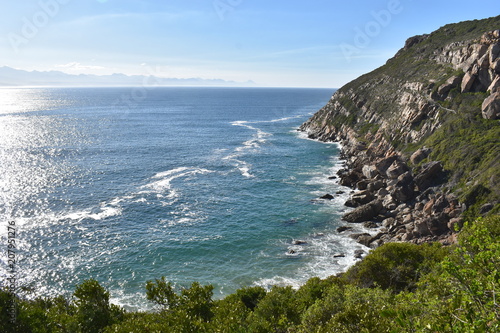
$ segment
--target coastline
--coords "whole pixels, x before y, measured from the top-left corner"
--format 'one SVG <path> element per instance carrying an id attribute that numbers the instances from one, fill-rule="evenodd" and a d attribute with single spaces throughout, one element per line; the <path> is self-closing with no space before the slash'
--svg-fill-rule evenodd
<path id="1" fill-rule="evenodd" d="M 343 215 L 342 220 L 346 222 L 346 227 L 336 231 L 340 233 L 350 230 L 350 225 L 362 224 L 367 229 L 374 230 L 374 234 L 367 233 L 356 233 L 348 235 L 359 243 L 373 249 L 390 242 L 408 242 L 418 244 L 430 242 L 439 242 L 445 245 L 455 243 L 454 225 L 464 223 L 461 214 L 465 211 L 466 205 L 459 203 L 455 194 L 443 192 L 441 186 L 446 176 L 442 164 L 436 160 L 424 164 L 419 173 L 414 176 L 407 160 L 403 156 L 400 152 L 391 150 L 384 154 L 367 154 L 365 145 L 358 141 L 352 130 L 347 135 L 340 133 L 319 133 L 310 127 L 311 119 L 297 129 L 307 134 L 310 139 L 326 142 L 338 143 L 341 152 L 340 157 L 346 166 L 337 173 L 338 183 L 351 189 L 351 196 L 344 204 L 353 210 Z M 424 149 L 416 152 L 414 157 L 428 155 L 428 151 Z"/>

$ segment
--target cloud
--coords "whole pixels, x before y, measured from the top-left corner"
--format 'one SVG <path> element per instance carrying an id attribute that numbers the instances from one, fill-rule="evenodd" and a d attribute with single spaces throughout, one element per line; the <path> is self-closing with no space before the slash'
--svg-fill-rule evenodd
<path id="1" fill-rule="evenodd" d="M 97 70 L 101 70 L 105 69 L 105 67 L 92 65 L 84 65 L 78 62 L 70 62 L 70 63 L 59 65 L 55 65 L 56 68 L 60 68 L 73 71 L 78 71 Z"/>

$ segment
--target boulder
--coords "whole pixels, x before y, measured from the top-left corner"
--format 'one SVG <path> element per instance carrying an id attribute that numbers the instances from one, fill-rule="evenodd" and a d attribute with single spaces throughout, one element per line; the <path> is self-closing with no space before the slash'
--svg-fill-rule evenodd
<path id="1" fill-rule="evenodd" d="M 461 90 L 462 93 L 466 93 L 470 91 L 473 85 L 476 78 L 476 75 L 471 73 L 472 72 L 467 72 L 462 79 Z"/>
<path id="2" fill-rule="evenodd" d="M 365 177 L 369 179 L 371 179 L 375 177 L 378 174 L 377 169 L 374 165 L 364 165 L 362 169 L 362 172 Z"/>
<path id="3" fill-rule="evenodd" d="M 409 170 L 408 166 L 404 163 L 400 161 L 394 161 L 387 170 L 386 173 L 387 177 L 391 179 L 395 179 L 401 175 Z"/>
<path id="4" fill-rule="evenodd" d="M 380 198 L 383 198 L 389 194 L 389 191 L 384 187 L 380 188 L 377 192 L 377 196 Z"/>
<path id="5" fill-rule="evenodd" d="M 362 233 L 358 234 L 352 234 L 350 237 L 357 241 L 359 243 L 368 247 L 371 242 L 372 237 L 370 234 L 366 233 Z"/>
<path id="6" fill-rule="evenodd" d="M 354 253 L 354 257 L 357 259 L 362 259 L 364 254 L 365 254 L 365 251 L 363 250 L 355 250 Z"/>
<path id="7" fill-rule="evenodd" d="M 361 179 L 360 175 L 357 172 L 353 171 L 349 171 L 351 172 L 346 172 L 342 173 L 339 175 L 341 179 L 340 180 L 339 184 L 345 186 L 349 187 L 353 187 L 356 183 L 360 181 Z"/>
<path id="8" fill-rule="evenodd" d="M 382 223 L 383 227 L 387 228 L 388 229 L 389 229 L 395 225 L 396 224 L 396 220 L 393 218 L 387 218 L 385 219 L 384 219 Z"/>
<path id="9" fill-rule="evenodd" d="M 431 199 L 425 204 L 423 208 L 423 212 L 428 215 L 431 215 L 432 213 L 432 209 L 434 205 L 435 199 Z"/>
<path id="10" fill-rule="evenodd" d="M 481 68 L 488 69 L 489 65 L 490 65 L 489 60 L 489 55 L 490 54 L 486 53 L 478 60 L 478 66 Z"/>
<path id="11" fill-rule="evenodd" d="M 413 164 L 417 164 L 421 162 L 423 160 L 428 157 L 432 150 L 430 148 L 424 147 L 419 149 L 412 154 L 410 158 L 410 162 Z"/>
<path id="12" fill-rule="evenodd" d="M 497 75 L 494 80 L 493 80 L 491 84 L 487 89 L 490 93 L 494 93 L 499 91 L 500 89 L 500 75 Z"/>
<path id="13" fill-rule="evenodd" d="M 431 234 L 426 221 L 424 220 L 419 220 L 414 223 L 414 233 L 418 234 L 420 236 L 427 236 Z"/>
<path id="14" fill-rule="evenodd" d="M 365 179 L 360 181 L 356 184 L 356 186 L 358 189 L 359 190 L 366 190 L 367 188 L 367 186 L 369 182 L 369 181 Z"/>
<path id="15" fill-rule="evenodd" d="M 367 185 L 367 190 L 371 192 L 372 193 L 374 193 L 379 190 L 383 188 L 384 186 L 384 182 L 380 180 L 377 180 L 372 182 Z"/>
<path id="16" fill-rule="evenodd" d="M 423 191 L 440 181 L 444 174 L 444 170 L 441 162 L 437 161 L 433 161 L 423 165 L 421 171 L 415 176 L 414 180 L 419 190 Z"/>
<path id="17" fill-rule="evenodd" d="M 437 91 L 438 95 L 443 96 L 443 97 L 447 95 L 451 89 L 455 88 L 456 87 L 460 84 L 461 81 L 461 77 L 459 76 L 452 76 L 443 84 L 439 87 Z"/>
<path id="18" fill-rule="evenodd" d="M 500 44 L 491 44 L 488 51 L 489 59 L 489 63 L 491 64 L 499 57 L 500 53 Z"/>
<path id="19" fill-rule="evenodd" d="M 351 207 L 358 207 L 362 205 L 366 204 L 374 200 L 375 199 L 373 195 L 370 191 L 366 190 L 353 194 L 351 197 L 345 204 L 346 206 Z"/>
<path id="20" fill-rule="evenodd" d="M 494 76 L 490 71 L 488 68 L 480 68 L 477 74 L 476 81 L 473 86 L 472 91 L 477 92 L 481 91 L 486 91 L 487 89 L 491 84 L 494 78 Z"/>
<path id="21" fill-rule="evenodd" d="M 444 211 L 444 210 L 449 204 L 449 203 L 445 196 L 441 195 L 436 198 L 432 207 L 432 213 L 434 214 L 438 214 Z"/>
<path id="22" fill-rule="evenodd" d="M 340 227 L 339 227 L 335 230 L 339 233 L 340 233 L 351 230 L 354 228 L 347 226 L 342 226 Z"/>
<path id="23" fill-rule="evenodd" d="M 490 64 L 490 68 L 492 69 L 494 73 L 499 74 L 500 74 L 500 58 L 497 58 L 495 61 Z"/>
<path id="24" fill-rule="evenodd" d="M 380 174 L 386 174 L 387 169 L 391 166 L 398 157 L 395 155 L 390 156 L 379 160 L 375 163 L 375 166 Z"/>
<path id="25" fill-rule="evenodd" d="M 383 207 L 390 211 L 395 210 L 397 207 L 397 205 L 394 199 L 391 195 L 386 195 L 382 202 Z"/>
<path id="26" fill-rule="evenodd" d="M 446 219 L 441 215 L 442 216 L 435 216 L 429 217 L 425 219 L 424 220 L 427 225 L 428 229 L 433 236 L 440 236 L 449 231 L 447 224 L 448 224 L 448 220 Z"/>
<path id="27" fill-rule="evenodd" d="M 365 228 L 372 229 L 380 227 L 378 226 L 380 225 L 373 221 L 366 221 L 368 222 L 364 222 L 363 225 Z"/>
<path id="28" fill-rule="evenodd" d="M 499 119 L 500 119 L 500 91 L 497 90 L 496 92 L 491 94 L 488 98 L 485 99 L 482 105 L 482 115 L 484 119 L 494 120 Z"/>
<path id="29" fill-rule="evenodd" d="M 378 215 L 383 208 L 381 200 L 375 200 L 367 204 L 363 205 L 344 215 L 343 219 L 348 222 L 357 223 L 368 221 L 372 219 Z"/>
<path id="30" fill-rule="evenodd" d="M 321 195 L 320 199 L 329 200 L 335 199 L 334 198 L 334 196 L 330 194 L 326 194 L 322 196 Z"/>
<path id="31" fill-rule="evenodd" d="M 410 171 L 408 171 L 401 175 L 397 178 L 398 180 L 391 194 L 392 198 L 394 198 L 398 202 L 406 202 L 414 197 L 414 183 L 413 178 Z"/>

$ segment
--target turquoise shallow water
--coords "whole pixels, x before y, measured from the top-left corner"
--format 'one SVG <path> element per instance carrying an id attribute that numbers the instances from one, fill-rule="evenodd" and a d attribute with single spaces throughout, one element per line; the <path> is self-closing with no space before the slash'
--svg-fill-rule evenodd
<path id="1" fill-rule="evenodd" d="M 195 88 L 156 88 L 138 92 L 135 88 L 0 89 L 1 213 L 0 245 L 4 247 L 7 242 L 7 221 L 13 221 L 16 227 L 17 286 L 32 286 L 38 295 L 70 294 L 76 284 L 92 276 L 110 290 L 113 302 L 132 308 L 147 308 L 144 286 L 147 280 L 164 276 L 175 283 L 187 285 L 194 281 L 214 284 L 216 295 L 221 297 L 243 286 L 254 285 L 290 284 L 297 286 L 313 276 L 325 277 L 343 270 L 352 263 L 352 256 L 333 258 L 333 253 L 353 251 L 360 246 L 337 234 L 346 194 L 327 202 L 316 198 L 326 193 L 336 193 L 341 187 L 329 179 L 341 166 L 338 146 L 308 140 L 295 129 L 328 101 L 333 91 L 326 89 Z M 3 284 L 8 275 L 6 252 L 2 251 L 0 272 Z M 306 244 L 294 245 L 295 240 L 303 240 Z"/>

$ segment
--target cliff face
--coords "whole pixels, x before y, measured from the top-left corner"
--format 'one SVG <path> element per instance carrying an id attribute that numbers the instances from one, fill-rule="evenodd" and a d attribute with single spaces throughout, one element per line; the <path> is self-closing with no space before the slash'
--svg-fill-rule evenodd
<path id="1" fill-rule="evenodd" d="M 366 245 L 376 246 L 383 242 L 404 240 L 417 242 L 449 238 L 456 224 L 460 225 L 465 218 L 489 212 L 499 212 L 500 162 L 500 104 L 500 17 L 448 25 L 430 34 L 410 38 L 399 52 L 383 66 L 349 83 L 337 91 L 326 105 L 301 127 L 310 137 L 325 141 L 340 141 L 348 168 L 340 174 L 342 184 L 360 189 L 346 204 L 356 208 L 343 218 L 349 222 L 375 221 L 384 226 L 381 233 L 373 238 L 363 238 Z"/>

